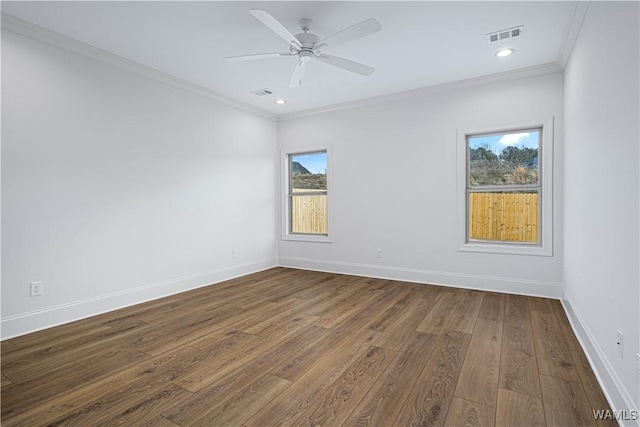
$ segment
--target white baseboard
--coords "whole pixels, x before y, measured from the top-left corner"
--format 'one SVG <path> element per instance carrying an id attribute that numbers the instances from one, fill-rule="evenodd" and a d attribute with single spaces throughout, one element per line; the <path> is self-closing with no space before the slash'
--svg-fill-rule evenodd
<path id="1" fill-rule="evenodd" d="M 237 277 L 268 269 L 276 266 L 276 259 L 266 259 L 240 265 L 236 265 L 143 286 L 97 297 L 68 303 L 39 310 L 6 317 L 1 319 L 0 324 L 2 340 L 18 336 L 85 318 L 137 304 L 217 283 Z"/>
<path id="2" fill-rule="evenodd" d="M 584 322 L 582 317 L 572 304 L 568 295 L 564 292 L 561 301 L 574 332 L 579 342 L 610 405 L 612 410 L 617 411 L 626 411 L 627 415 L 634 411 L 638 415 L 638 408 L 635 404 L 631 396 L 622 383 L 596 340 Z M 640 426 L 640 419 L 634 420 L 619 420 L 619 424 L 622 426 L 636 427 Z"/>
<path id="3" fill-rule="evenodd" d="M 428 284 L 487 291 L 559 299 L 561 295 L 561 286 L 555 283 L 498 277 L 465 274 L 417 269 L 354 263 L 303 258 L 302 257 L 279 257 L 279 265 L 285 267 L 378 278 Z"/>

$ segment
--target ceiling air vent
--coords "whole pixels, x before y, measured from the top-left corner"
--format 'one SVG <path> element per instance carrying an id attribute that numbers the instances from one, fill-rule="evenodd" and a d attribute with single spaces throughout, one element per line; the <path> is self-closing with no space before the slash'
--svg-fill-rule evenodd
<path id="1" fill-rule="evenodd" d="M 487 39 L 489 43 L 492 43 L 508 39 L 522 36 L 523 32 L 523 26 L 515 27 L 499 31 L 493 33 L 487 34 Z"/>
<path id="2" fill-rule="evenodd" d="M 271 95 L 273 92 L 271 90 L 264 88 L 266 89 L 263 89 L 251 92 L 253 94 L 257 96 L 262 96 Z"/>

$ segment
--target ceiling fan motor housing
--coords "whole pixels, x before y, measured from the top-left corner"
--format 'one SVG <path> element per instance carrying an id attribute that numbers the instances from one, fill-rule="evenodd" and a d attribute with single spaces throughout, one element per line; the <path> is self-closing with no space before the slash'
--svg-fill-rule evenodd
<path id="1" fill-rule="evenodd" d="M 312 49 L 316 43 L 320 41 L 319 37 L 314 34 L 305 32 L 306 33 L 300 33 L 295 36 L 299 41 L 302 45 L 303 49 L 304 48 Z"/>
<path id="2" fill-rule="evenodd" d="M 314 58 L 314 54 L 313 50 L 315 45 L 320 41 L 319 37 L 315 35 L 310 33 L 304 32 L 295 36 L 301 42 L 302 48 L 298 52 L 298 57 L 301 62 L 309 62 Z"/>

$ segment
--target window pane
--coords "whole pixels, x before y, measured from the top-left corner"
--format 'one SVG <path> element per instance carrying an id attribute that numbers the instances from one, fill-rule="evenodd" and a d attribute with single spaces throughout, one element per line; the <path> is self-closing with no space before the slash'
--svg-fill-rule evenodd
<path id="1" fill-rule="evenodd" d="M 290 234 L 303 234 L 328 235 L 327 182 L 327 151 L 295 154 L 289 155 L 289 174 L 290 180 L 289 184 Z"/>
<path id="2" fill-rule="evenodd" d="M 289 168 L 291 180 L 290 187 L 292 193 L 303 191 L 316 190 L 327 191 L 327 156 L 326 152 L 317 152 L 315 153 L 308 153 L 289 156 L 290 164 Z"/>
<path id="3" fill-rule="evenodd" d="M 537 129 L 491 134 L 468 136 L 469 186 L 474 187 L 501 185 L 538 185 L 539 179 L 539 170 L 538 165 L 541 129 Z"/>
<path id="4" fill-rule="evenodd" d="M 328 220 L 327 197 L 326 193 L 316 195 L 293 195 L 290 197 L 291 211 L 291 233 L 317 234 L 328 234 Z"/>
<path id="5" fill-rule="evenodd" d="M 468 209 L 468 239 L 517 242 L 537 243 L 539 239 L 538 227 L 539 223 L 539 194 L 535 192 L 469 192 Z"/>

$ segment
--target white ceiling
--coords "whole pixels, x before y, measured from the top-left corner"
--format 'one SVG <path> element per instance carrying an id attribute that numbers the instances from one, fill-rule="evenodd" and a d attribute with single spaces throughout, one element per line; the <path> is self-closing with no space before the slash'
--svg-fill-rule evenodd
<path id="1" fill-rule="evenodd" d="M 219 2 L 215 1 L 177 2 L 146 1 L 136 2 L 107 1 L 43 2 L 3 2 L 2 11 L 26 21 L 278 115 L 333 105 L 351 101 L 557 62 L 567 43 L 578 2 L 543 1 L 477 2 L 394 1 L 390 2 L 364 1 Z M 287 44 L 247 12 L 251 9 L 265 9 L 296 35 L 299 31 L 298 18 L 313 19 L 312 32 L 323 38 L 351 25 L 372 17 L 381 23 L 382 31 L 326 51 L 330 54 L 361 62 L 376 68 L 374 75 L 365 77 L 316 61 L 308 65 L 303 87 L 291 89 L 287 86 L 296 61 L 294 57 L 232 63 L 224 62 L 222 57 L 255 53 L 287 51 Z M 524 24 L 523 37 L 488 44 L 485 34 Z M 515 55 L 499 59 L 493 55 L 501 47 L 516 48 Z M 274 95 L 259 97 L 250 93 L 263 88 L 271 89 Z M 276 98 L 286 98 L 287 104 L 280 106 L 273 103 Z"/>

